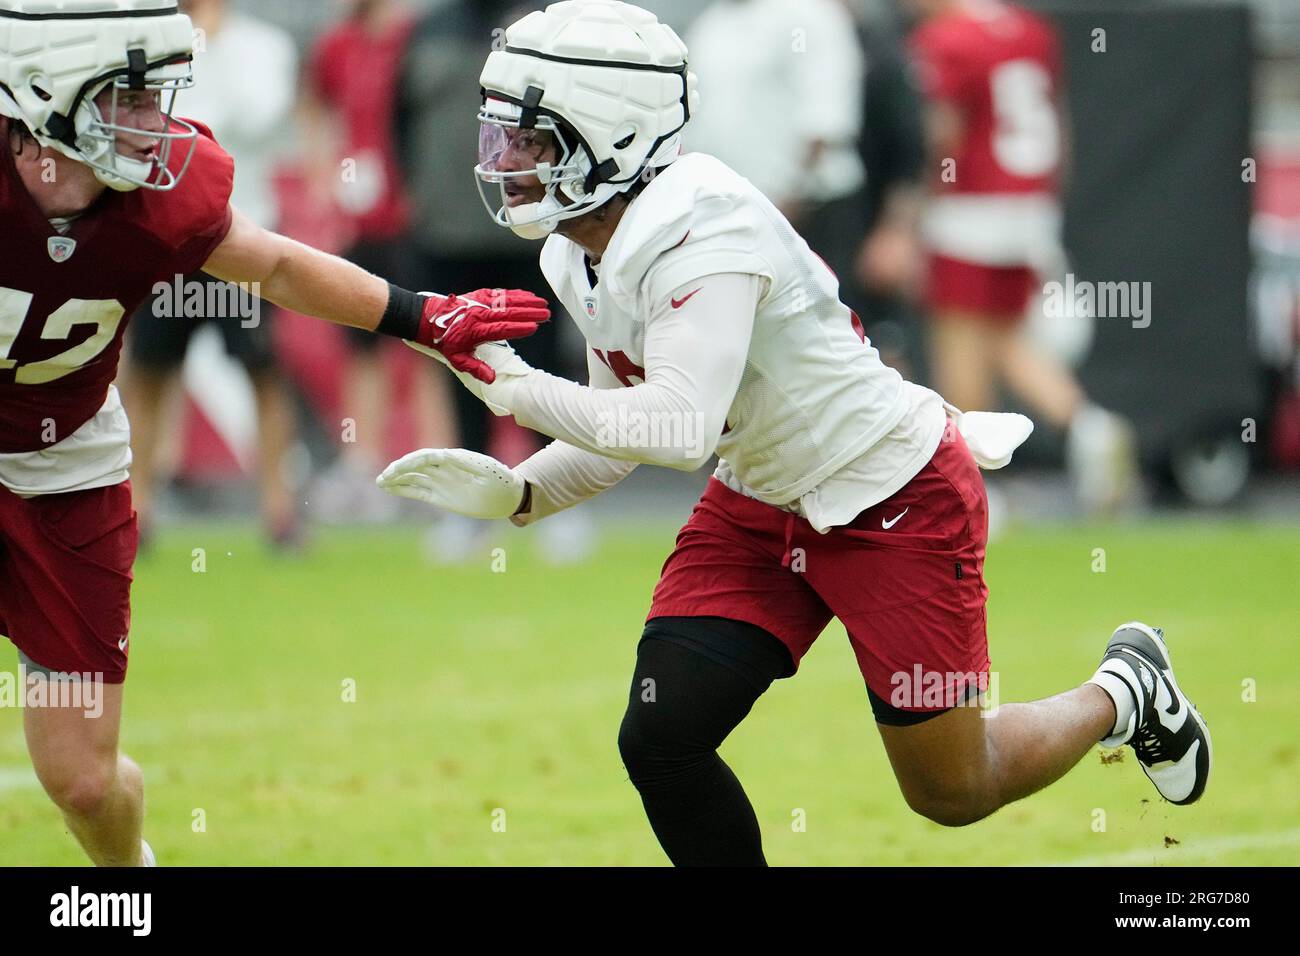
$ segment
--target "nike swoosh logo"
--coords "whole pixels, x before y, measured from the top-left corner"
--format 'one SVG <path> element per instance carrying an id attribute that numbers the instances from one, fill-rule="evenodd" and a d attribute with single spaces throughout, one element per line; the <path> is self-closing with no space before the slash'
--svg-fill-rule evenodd
<path id="1" fill-rule="evenodd" d="M 470 306 L 462 306 L 456 310 L 434 319 L 435 326 L 444 329 L 448 329 L 449 325 L 458 322 L 468 314 Z"/>
<path id="2" fill-rule="evenodd" d="M 678 309 L 684 305 L 687 301 L 700 291 L 703 289 L 700 287 L 688 294 L 680 300 L 676 299 L 671 299 L 671 307 L 674 309 Z"/>
<path id="3" fill-rule="evenodd" d="M 882 527 L 886 530 L 892 528 L 910 509 L 909 505 L 903 512 L 899 514 L 891 520 L 882 519 Z"/>
<path id="4" fill-rule="evenodd" d="M 1142 664 L 1142 669 L 1154 672 L 1157 683 L 1153 695 L 1153 702 L 1158 712 L 1172 717 L 1178 715 L 1183 709 L 1178 695 L 1175 691 L 1173 683 L 1159 664 L 1152 661 L 1146 654 L 1139 654 L 1130 650 L 1129 653 Z M 1160 698 L 1163 696 L 1168 698 L 1168 703 Z"/>
<path id="5" fill-rule="evenodd" d="M 128 644 L 129 639 L 125 637 L 119 640 L 118 645 L 120 651 L 125 652 Z"/>
<path id="6" fill-rule="evenodd" d="M 1177 721 L 1172 724 L 1164 719 L 1165 715 L 1172 717 L 1178 716 L 1182 711 L 1182 704 L 1171 683 L 1162 671 L 1159 676 L 1166 694 L 1170 697 L 1172 706 L 1166 707 L 1162 706 L 1158 708 L 1161 723 L 1173 730 L 1181 726 L 1183 721 Z"/>

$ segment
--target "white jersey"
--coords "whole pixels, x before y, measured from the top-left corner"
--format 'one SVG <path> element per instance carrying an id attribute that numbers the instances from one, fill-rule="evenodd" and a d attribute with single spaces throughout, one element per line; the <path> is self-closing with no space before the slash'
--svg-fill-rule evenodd
<path id="1" fill-rule="evenodd" d="M 699 279 L 726 274 L 759 277 L 752 317 L 744 316 L 750 338 L 737 388 L 724 397 L 725 421 L 715 445 L 721 460 L 715 476 L 743 494 L 803 514 L 819 531 L 844 522 L 903 487 L 935 453 L 946 423 L 941 399 L 935 393 L 904 381 L 863 337 L 859 319 L 838 299 L 838 280 L 767 198 L 741 176 L 710 155 L 689 153 L 662 171 L 627 208 L 595 273 L 580 246 L 557 234 L 549 238 L 540 257 L 544 273 L 600 363 L 625 387 L 645 381 L 647 323 L 677 318 L 669 309 L 685 309 Z M 695 329 L 694 347 L 730 348 L 745 333 L 726 326 L 728 339 L 708 338 L 710 329 Z M 721 310 L 702 307 L 692 321 L 708 326 Z M 524 424 L 549 423 L 556 415 L 533 410 Z M 596 445 L 571 427 L 544 431 L 576 436 L 593 451 Z M 530 480 L 544 479 L 538 464 L 521 469 Z"/>

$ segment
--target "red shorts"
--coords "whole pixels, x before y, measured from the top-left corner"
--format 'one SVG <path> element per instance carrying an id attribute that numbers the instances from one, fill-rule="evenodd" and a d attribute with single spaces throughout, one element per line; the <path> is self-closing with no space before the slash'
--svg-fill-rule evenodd
<path id="1" fill-rule="evenodd" d="M 993 267 L 932 254 L 929 258 L 926 301 L 931 310 L 955 310 L 982 315 L 1005 324 L 1017 323 L 1022 320 L 1037 280 L 1036 272 L 1028 267 Z"/>
<path id="2" fill-rule="evenodd" d="M 961 702 L 974 681 L 986 688 L 989 663 L 985 610 L 987 591 L 982 572 L 987 538 L 987 499 L 979 470 L 960 435 L 951 428 L 930 462 L 898 493 L 861 513 L 852 523 L 819 535 L 805 519 L 734 492 L 713 478 L 677 539 L 676 548 L 665 562 L 648 617 L 712 616 L 744 621 L 769 631 L 787 646 L 796 665 L 834 616 L 844 624 L 868 688 L 899 711 L 940 711 Z"/>
<path id="3" fill-rule="evenodd" d="M 105 683 L 123 683 L 127 668 L 132 568 L 137 548 L 137 527 L 129 482 L 97 489 L 23 499 L 0 486 L 0 630 L 34 663 L 53 671 L 101 674 Z"/>

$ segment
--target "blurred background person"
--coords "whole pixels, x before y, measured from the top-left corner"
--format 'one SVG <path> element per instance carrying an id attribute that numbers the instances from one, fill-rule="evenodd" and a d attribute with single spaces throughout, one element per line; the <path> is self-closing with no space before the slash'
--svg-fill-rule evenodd
<path id="1" fill-rule="evenodd" d="M 274 307 L 248 298 L 206 296 L 207 285 L 227 286 L 201 273 L 180 278 L 181 288 L 194 281 L 204 286 L 205 300 L 240 304 L 227 315 L 188 316 L 173 299 L 171 307 L 149 301 L 133 316 L 122 391 L 132 421 L 133 487 L 143 542 L 149 540 L 159 482 L 177 445 L 163 438 L 177 433 L 179 402 L 166 400 L 177 382 L 193 334 L 207 322 L 217 326 L 228 353 L 246 370 L 255 400 L 257 427 L 257 463 L 263 524 L 274 545 L 293 549 L 301 543 L 300 524 L 284 461 L 294 433 L 294 413 L 275 358 L 269 320 Z M 210 126 L 219 142 L 237 161 L 232 203 L 261 226 L 275 229 L 279 216 L 270 178 L 275 149 L 291 112 L 298 65 L 297 48 L 285 31 L 228 7 L 226 0 L 181 0 L 180 9 L 191 17 L 195 28 L 194 87 L 183 94 L 182 113 Z M 211 363 L 201 363 L 195 376 L 202 397 L 232 396 L 242 386 Z"/>
<path id="2" fill-rule="evenodd" d="M 693 21 L 684 37 L 702 92 L 700 106 L 685 134 L 685 149 L 712 154 L 745 176 L 783 211 L 794 227 L 840 277 L 850 276 L 863 231 L 861 206 L 855 199 L 864 183 L 863 163 L 857 145 L 862 119 L 862 92 L 866 65 L 853 18 L 839 0 L 715 0 Z"/>
<path id="3" fill-rule="evenodd" d="M 996 384 L 1003 383 L 1042 420 L 1066 433 L 1068 459 L 1078 501 L 1087 511 L 1111 511 L 1129 502 L 1137 489 L 1134 431 L 1125 420 L 1091 402 L 1067 366 L 1032 342 L 1023 329 L 1027 308 L 1040 283 L 1064 274 L 1059 200 L 1063 147 L 1061 59 L 1053 29 L 1037 15 L 997 0 L 905 0 L 918 23 L 910 39 L 927 103 L 930 196 L 921 224 L 929 256 L 925 293 L 935 388 L 961 409 L 991 409 L 997 406 Z"/>
<path id="4" fill-rule="evenodd" d="M 839 278 L 842 299 L 858 314 L 872 342 L 890 364 L 911 375 L 918 355 L 911 299 L 920 280 L 922 257 L 916 234 L 925 157 L 921 102 L 892 9 L 882 0 L 816 0 L 798 5 L 772 0 L 716 0 L 690 26 L 685 37 L 704 92 L 699 111 L 687 132 L 689 148 L 718 156 L 757 185 L 779 207 Z M 753 110 L 762 102 L 761 122 Z"/>
<path id="5" fill-rule="evenodd" d="M 342 257 L 397 284 L 413 288 L 430 288 L 417 271 L 410 238 L 411 204 L 398 162 L 394 118 L 400 67 L 416 24 L 416 13 L 396 0 L 347 0 L 344 18 L 325 31 L 314 44 L 303 87 L 302 115 L 311 194 L 316 203 L 335 206 L 351 239 Z M 352 354 L 343 387 L 342 455 L 317 486 L 313 503 L 324 518 L 335 520 L 384 520 L 395 516 L 394 501 L 374 488 L 374 477 L 387 461 L 384 445 L 394 403 L 388 367 L 398 366 L 413 376 L 413 410 L 417 443 L 428 447 L 457 443 L 449 422 L 447 390 L 441 368 L 408 355 L 398 342 L 379 343 L 376 336 L 347 329 Z M 447 217 L 447 211 L 439 209 L 434 217 Z"/>
<path id="6" fill-rule="evenodd" d="M 859 312 L 869 338 L 888 363 L 913 380 L 925 378 L 924 356 L 921 348 L 915 302 L 923 273 L 924 257 L 917 233 L 924 188 L 926 153 L 922 100 L 893 6 L 885 0 L 853 0 L 849 7 L 857 16 L 858 39 L 865 56 L 861 122 L 856 145 L 864 169 L 864 181 L 858 192 L 861 240 L 852 268 L 841 273 L 844 299 Z"/>
<path id="7" fill-rule="evenodd" d="M 474 170 L 478 152 L 480 94 L 476 79 L 485 57 L 506 26 L 543 4 L 504 0 L 448 0 L 423 14 L 415 25 L 399 75 L 395 126 L 399 168 L 407 185 L 414 214 L 410 237 L 420 288 L 437 288 L 449 280 L 466 288 L 518 286 L 548 298 L 555 318 L 532 336 L 514 343 L 517 351 L 532 365 L 569 378 L 586 365 L 578 342 L 541 271 L 537 246 L 494 224 L 479 195 Z M 541 447 L 536 435 L 494 415 L 468 390 L 452 382 L 450 388 L 459 438 L 445 443 L 496 456 L 514 465 Z M 554 561 L 578 560 L 594 548 L 594 526 L 588 514 L 573 508 L 539 527 L 543 555 Z M 465 560 L 483 549 L 491 524 L 448 514 L 432 529 L 427 542 L 430 557 L 448 563 Z M 440 384 L 446 386 L 451 378 L 443 373 Z"/>

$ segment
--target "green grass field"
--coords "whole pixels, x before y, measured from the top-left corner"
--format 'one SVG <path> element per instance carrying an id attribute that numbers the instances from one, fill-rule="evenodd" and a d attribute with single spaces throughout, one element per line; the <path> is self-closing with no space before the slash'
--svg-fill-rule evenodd
<path id="1" fill-rule="evenodd" d="M 665 863 L 621 765 L 615 742 L 647 598 L 675 530 L 608 529 L 598 556 L 587 564 L 555 570 L 538 560 L 530 534 L 502 529 L 507 570 L 495 574 L 488 562 L 448 572 L 425 565 L 413 531 L 324 532 L 306 560 L 278 560 L 243 526 L 212 525 L 168 531 L 138 567 L 124 746 L 146 770 L 147 834 L 164 865 L 234 864 L 655 865 Z M 1293 864 L 1300 860 L 1300 801 L 1296 794 L 1300 707 L 1300 533 L 1261 525 L 1160 523 L 1013 530 L 989 549 L 990 638 L 1003 701 L 1033 699 L 1071 687 L 1089 676 L 1113 626 L 1134 616 L 1165 626 L 1182 684 L 1211 723 L 1217 764 L 1205 798 L 1191 809 L 1162 804 L 1131 756 L 1104 766 L 1097 750 L 1056 785 L 971 827 L 948 830 L 910 813 L 898 792 L 874 727 L 851 651 L 838 624 L 821 637 L 795 678 L 776 684 L 722 749 L 756 803 L 769 861 L 776 865 L 1157 864 Z M 0 710 L 0 865 L 80 864 L 83 859 L 27 768 L 18 712 Z M 194 548 L 206 549 L 206 573 L 191 571 Z M 0 669 L 17 668 L 12 647 L 5 643 Z M 1093 572 L 1095 548 L 1105 548 L 1106 571 Z M 1246 680 L 1254 680 L 1256 702 L 1242 701 Z M 343 700 L 348 680 L 355 681 L 356 702 Z M 1097 809 L 1105 812 L 1105 832 L 1094 832 Z M 799 809 L 807 821 L 803 833 L 791 826 Z"/>

